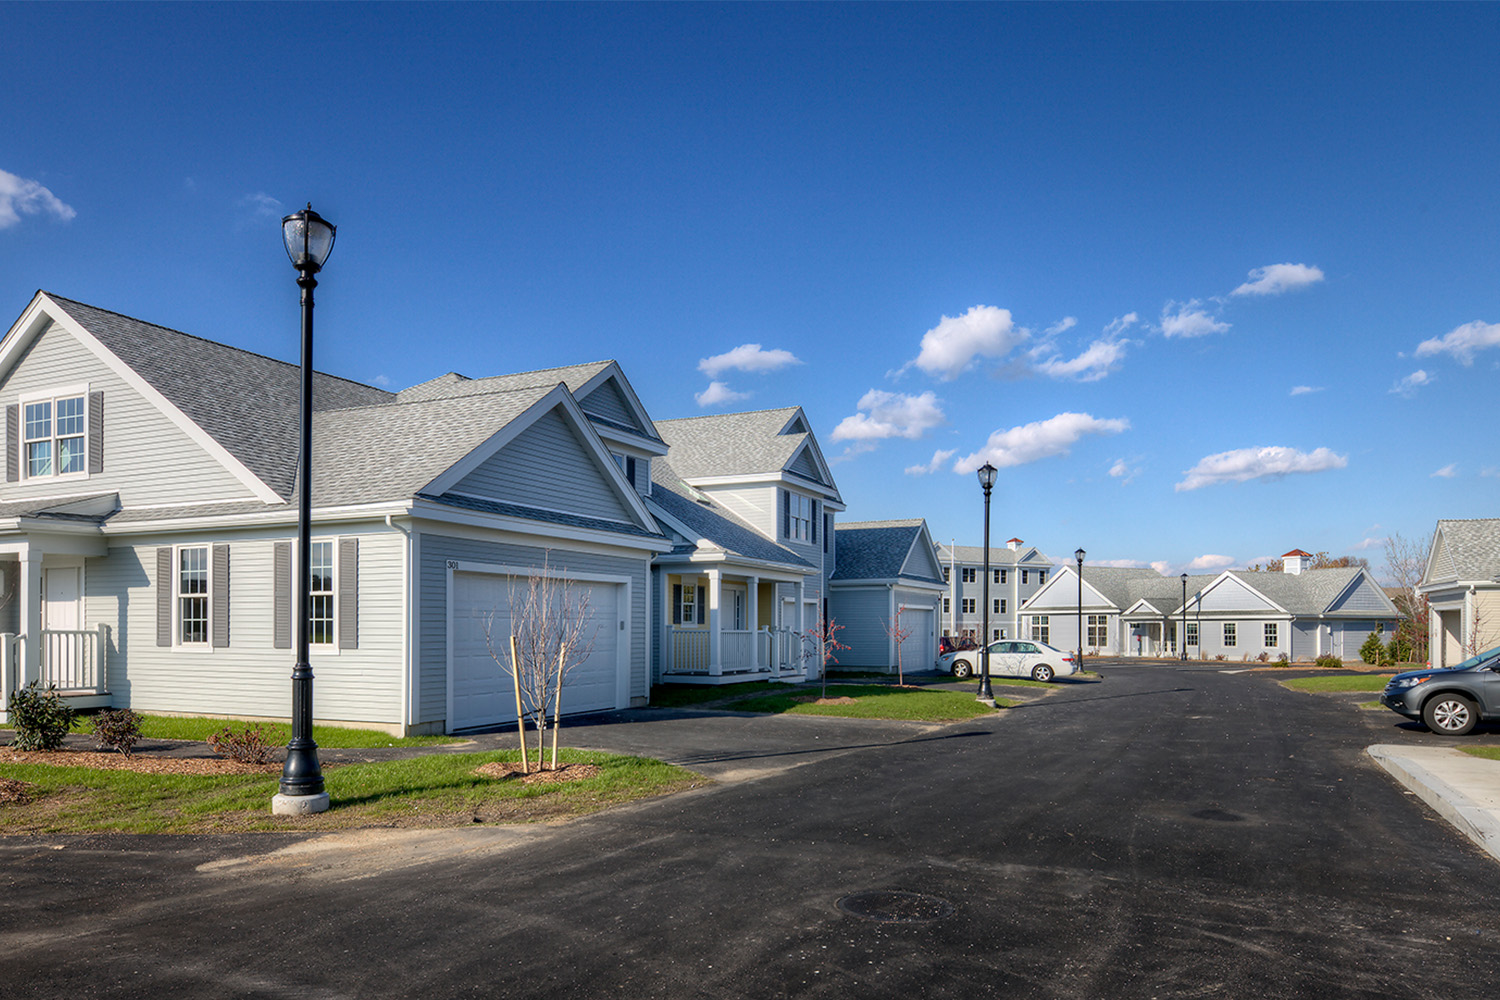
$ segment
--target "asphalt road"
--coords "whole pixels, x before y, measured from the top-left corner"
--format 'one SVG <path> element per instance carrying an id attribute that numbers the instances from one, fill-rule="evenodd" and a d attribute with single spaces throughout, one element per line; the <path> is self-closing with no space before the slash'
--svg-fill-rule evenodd
<path id="1" fill-rule="evenodd" d="M 579 742 L 680 755 L 733 781 L 557 827 L 298 842 L 295 837 L 0 839 L 0 997 L 837 997 L 990 996 L 1050 998 L 1481 997 L 1500 974 L 1500 869 L 1395 784 L 1362 753 L 1368 743 L 1428 739 L 1388 713 L 1358 712 L 1349 700 L 1288 692 L 1261 674 L 1226 674 L 1221 666 L 1105 666 L 1103 683 L 1074 684 L 993 720 L 940 727 L 642 713 L 578 731 Z M 860 896 L 883 890 L 920 896 Z"/>

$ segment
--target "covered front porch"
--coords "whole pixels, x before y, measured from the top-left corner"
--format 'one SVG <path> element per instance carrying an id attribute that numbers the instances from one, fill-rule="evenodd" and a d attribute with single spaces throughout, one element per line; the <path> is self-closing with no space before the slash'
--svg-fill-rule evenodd
<path id="1" fill-rule="evenodd" d="M 803 576 L 759 570 L 737 572 L 726 566 L 663 572 L 661 598 L 663 643 L 659 657 L 662 683 L 724 684 L 766 679 L 798 683 L 808 678 L 810 657 L 803 635 L 810 627 L 815 609 L 807 600 Z"/>
<path id="2" fill-rule="evenodd" d="M 109 625 L 86 622 L 86 557 L 103 557 L 108 551 L 96 525 L 84 522 L 62 529 L 21 531 L 0 542 L 0 722 L 9 722 L 8 701 L 12 693 L 35 681 L 40 689 L 54 688 L 75 708 L 109 707 L 111 701 L 108 664 Z"/>

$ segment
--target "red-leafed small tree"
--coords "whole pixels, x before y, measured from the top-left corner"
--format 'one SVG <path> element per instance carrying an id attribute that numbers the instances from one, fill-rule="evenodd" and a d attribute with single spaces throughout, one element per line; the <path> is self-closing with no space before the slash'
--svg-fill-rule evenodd
<path id="1" fill-rule="evenodd" d="M 902 661 L 902 647 L 905 641 L 912 635 L 914 630 L 911 626 L 902 624 L 901 617 L 905 607 L 898 606 L 894 619 L 882 619 L 886 635 L 895 641 L 898 665 L 898 684 L 904 686 L 904 669 Z"/>
<path id="2" fill-rule="evenodd" d="M 804 645 L 804 660 L 816 659 L 821 665 L 822 697 L 826 698 L 827 678 L 827 665 L 837 663 L 836 651 L 851 649 L 837 640 L 837 633 L 843 630 L 844 626 L 837 624 L 833 617 L 822 618 L 813 629 L 800 634 Z"/>

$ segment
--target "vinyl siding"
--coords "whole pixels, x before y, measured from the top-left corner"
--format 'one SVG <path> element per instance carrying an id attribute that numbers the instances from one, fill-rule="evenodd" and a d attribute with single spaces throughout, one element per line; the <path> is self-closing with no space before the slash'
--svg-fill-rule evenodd
<path id="1" fill-rule="evenodd" d="M 1203 595 L 1202 608 L 1204 613 L 1229 611 L 1242 612 L 1253 614 L 1260 612 L 1275 612 L 1274 608 L 1263 599 L 1257 596 L 1246 586 L 1233 578 L 1227 578 Z"/>
<path id="2" fill-rule="evenodd" d="M 647 610 L 648 558 L 623 556 L 489 540 L 423 531 L 420 538 L 420 619 L 418 623 L 419 701 L 416 721 L 420 724 L 445 723 L 447 707 L 447 565 L 450 560 L 525 567 L 540 566 L 545 562 L 554 570 L 569 570 L 581 575 L 600 574 L 630 578 L 629 630 L 630 698 L 644 698 L 648 693 L 647 666 Z"/>
<path id="3" fill-rule="evenodd" d="M 810 450 L 804 449 L 796 458 L 788 468 L 787 471 L 815 482 L 822 482 L 822 477 L 812 457 Z"/>
<path id="4" fill-rule="evenodd" d="M 603 418 L 616 424 L 634 428 L 641 433 L 645 432 L 618 388 L 613 378 L 607 380 L 586 397 L 580 401 L 580 407 L 585 413 Z"/>
<path id="5" fill-rule="evenodd" d="M 837 623 L 845 627 L 838 633 L 838 640 L 851 648 L 836 653 L 840 667 L 852 668 L 856 667 L 886 669 L 893 664 L 890 652 L 890 639 L 885 630 L 885 622 L 890 616 L 890 588 L 882 587 L 838 588 L 830 593 L 830 613 Z"/>
<path id="6" fill-rule="evenodd" d="M 745 521 L 765 537 L 775 540 L 779 540 L 781 511 L 779 492 L 775 486 L 741 488 L 700 488 L 717 502 Z"/>
<path id="7" fill-rule="evenodd" d="M 452 492 L 634 524 L 635 518 L 575 431 L 557 410 L 545 414 L 457 484 Z"/>
<path id="8" fill-rule="evenodd" d="M 1314 622 L 1298 622 L 1293 624 L 1291 643 L 1289 650 L 1289 657 L 1295 661 L 1311 661 L 1317 654 L 1317 633 L 1318 625 Z"/>
<path id="9" fill-rule="evenodd" d="M 147 711 L 288 719 L 294 652 L 273 648 L 273 546 L 280 538 L 270 533 L 239 533 L 149 539 L 130 545 L 112 546 L 105 557 L 86 560 L 85 624 L 88 629 L 107 624 L 110 634 L 108 669 L 114 705 Z M 358 537 L 360 555 L 359 604 L 359 648 L 328 653 L 313 649 L 311 663 L 315 676 L 316 719 L 400 725 L 403 659 L 402 536 L 383 528 L 360 531 L 314 532 L 313 539 Z M 160 545 L 227 543 L 230 549 L 229 646 L 190 651 L 155 646 L 157 585 L 171 586 L 171 580 L 157 581 L 155 550 Z"/>
<path id="10" fill-rule="evenodd" d="M 124 382 L 74 336 L 54 323 L 37 337 L 23 353 L 0 389 L 0 408 L 16 404 L 20 396 L 87 382 L 90 390 L 103 393 L 104 451 L 102 472 L 85 477 L 50 477 L 0 484 L 0 498 L 12 500 L 35 496 L 118 492 L 125 507 L 180 502 L 185 496 L 203 502 L 251 498 L 251 490 L 151 403 Z"/>
<path id="11" fill-rule="evenodd" d="M 1362 575 L 1358 580 L 1357 585 L 1341 599 L 1329 608 L 1329 612 L 1347 612 L 1367 613 L 1383 616 L 1390 613 L 1388 600 L 1370 578 Z"/>

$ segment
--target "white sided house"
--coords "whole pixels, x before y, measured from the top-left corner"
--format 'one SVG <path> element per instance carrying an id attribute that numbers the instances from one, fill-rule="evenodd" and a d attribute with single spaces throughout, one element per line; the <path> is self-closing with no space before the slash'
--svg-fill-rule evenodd
<path id="1" fill-rule="evenodd" d="M 81 705 L 127 707 L 148 712 L 276 719 L 289 717 L 299 367 L 41 292 L 0 342 L 0 404 L 6 416 L 6 479 L 0 490 L 0 565 L 8 585 L 0 619 L 4 690 L 31 680 L 56 686 Z M 314 379 L 311 639 L 317 721 L 383 728 L 394 733 L 441 732 L 494 725 L 515 719 L 509 680 L 485 649 L 484 622 L 506 633 L 511 590 L 533 572 L 556 573 L 589 592 L 595 626 L 592 655 L 571 675 L 561 703 L 565 713 L 625 707 L 647 699 L 651 558 L 670 547 L 645 505 L 652 459 L 667 450 L 616 363 L 598 363 L 490 379 L 448 375 L 397 393 L 321 374 Z"/>
<path id="2" fill-rule="evenodd" d="M 836 637 L 850 649 L 836 652 L 839 667 L 891 672 L 932 670 L 936 661 L 943 595 L 947 589 L 925 519 L 913 519 L 841 523 L 835 528 L 837 561 L 830 582 L 830 615 L 843 628 Z M 906 635 L 898 644 L 896 626 Z"/>
<path id="3" fill-rule="evenodd" d="M 737 682 L 761 677 L 795 682 L 820 675 L 820 663 L 808 654 L 804 638 L 827 613 L 828 578 L 834 565 L 834 515 L 844 509 L 842 498 L 801 407 L 660 421 L 655 426 L 670 450 L 655 466 L 650 508 L 672 541 L 672 550 L 657 557 L 653 568 L 655 675 L 659 681 L 710 684 Z"/>
<path id="4" fill-rule="evenodd" d="M 1470 656 L 1500 645 L 1500 519 L 1445 519 L 1437 522 L 1418 593 L 1428 601 L 1431 664 L 1434 668 L 1451 666 Z"/>
<path id="5" fill-rule="evenodd" d="M 1344 659 L 1358 659 L 1360 647 L 1371 633 L 1392 633 L 1400 614 L 1367 569 L 1357 568 L 1303 570 L 1306 554 L 1297 549 L 1285 556 L 1283 572 L 1224 571 L 1216 576 L 1188 576 L 1185 588 L 1181 577 L 1164 577 L 1151 570 L 1083 566 L 1084 652 L 1129 656 L 1178 656 L 1178 632 L 1182 633 L 1188 657 L 1198 659 L 1308 661 L 1325 654 Z M 1065 649 L 1078 647 L 1078 577 L 1076 567 L 1066 566 L 1022 608 L 1029 636 Z"/>

